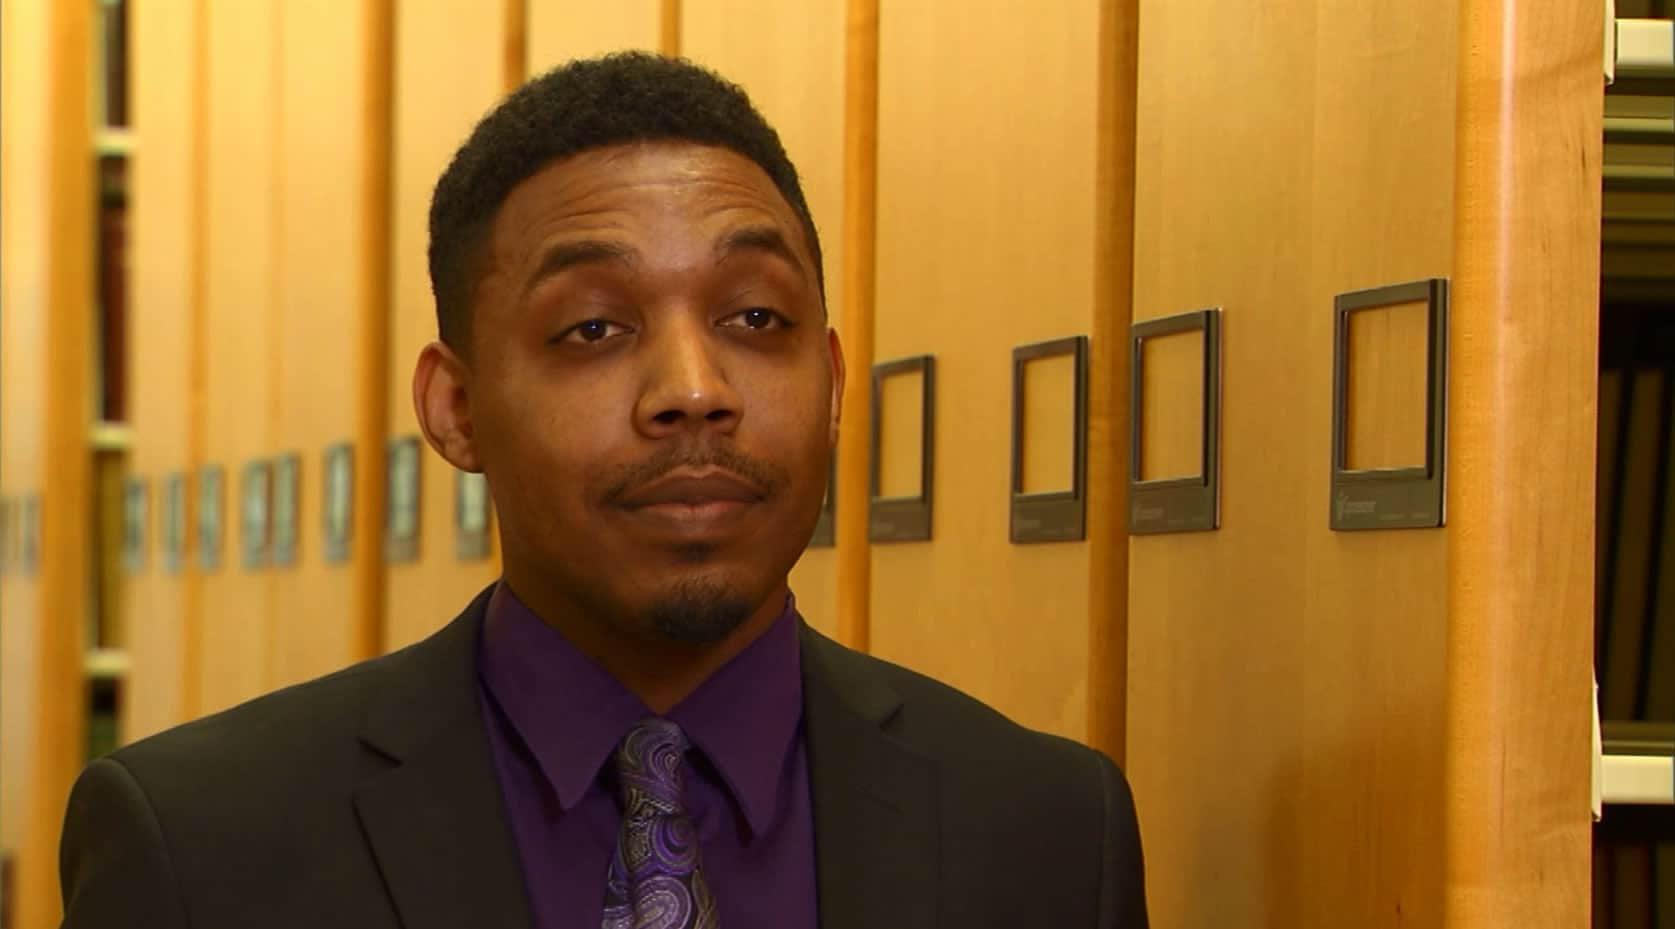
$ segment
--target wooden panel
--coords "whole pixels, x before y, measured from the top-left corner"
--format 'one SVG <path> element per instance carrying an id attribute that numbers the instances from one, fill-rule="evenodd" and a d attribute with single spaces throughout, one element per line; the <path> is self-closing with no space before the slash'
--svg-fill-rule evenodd
<path id="1" fill-rule="evenodd" d="M 1126 756 L 1128 695 L 1128 507 L 1131 357 L 1128 338 L 1133 318 L 1135 156 L 1139 22 L 1139 0 L 1103 0 L 1100 4 L 1096 140 L 1093 316 L 1089 352 L 1088 473 L 1089 628 L 1088 643 L 1088 742 L 1123 764 Z"/>
<path id="2" fill-rule="evenodd" d="M 160 531 L 164 482 L 170 474 L 190 468 L 191 299 L 197 266 L 192 226 L 197 208 L 191 154 L 195 130 L 192 87 L 196 80 L 197 19 L 194 0 L 167 0 L 139 5 L 132 11 L 132 89 L 135 132 L 143 140 L 133 156 L 130 269 L 132 316 L 145 322 L 131 331 L 128 395 L 135 438 L 130 459 L 131 474 L 147 484 L 146 558 L 142 570 L 126 577 L 123 592 L 132 669 L 124 695 L 123 739 L 139 739 L 182 721 L 185 587 L 192 575 L 167 573 L 163 564 Z"/>
<path id="3" fill-rule="evenodd" d="M 1598 4 L 1552 5 L 1533 0 L 1474 0 L 1462 6 L 1461 66 L 1451 391 L 1450 560 L 1446 653 L 1448 764 L 1443 785 L 1446 893 L 1443 912 L 1449 928 L 1579 926 L 1589 920 L 1590 652 L 1598 329 L 1603 101 L 1599 86 L 1603 12 Z M 1514 484 L 1504 480 L 1508 462 L 1529 463 Z"/>
<path id="4" fill-rule="evenodd" d="M 0 119 L 0 188 L 6 192 L 4 210 L 0 212 L 0 298 L 5 308 L 0 313 L 0 495 L 17 502 L 41 489 L 45 372 L 41 349 L 44 344 L 47 198 L 46 3 L 40 2 L 7 3 L 0 7 Z M 0 583 L 0 731 L 0 846 L 17 851 L 27 843 L 31 794 L 38 780 L 30 760 L 37 730 L 39 573 L 24 572 L 15 550 Z"/>
<path id="5" fill-rule="evenodd" d="M 844 0 L 807 0 L 795 4 L 773 0 L 685 0 L 680 5 L 680 53 L 741 85 L 778 133 L 798 172 L 821 239 L 829 320 L 849 346 L 843 273 L 845 254 L 841 225 L 843 196 Z M 818 629 L 836 634 L 836 550 L 810 549 L 792 570 L 791 581 L 801 614 Z M 864 374 L 865 360 L 851 354 L 850 360 Z M 850 410 L 845 422 L 861 422 Z"/>
<path id="6" fill-rule="evenodd" d="M 660 0 L 614 0 L 610 3 L 578 3 L 571 0 L 528 0 L 528 74 L 534 76 L 572 59 L 588 57 L 625 49 L 659 50 L 662 39 L 662 12 L 664 5 Z"/>
<path id="7" fill-rule="evenodd" d="M 846 12 L 842 246 L 844 251 L 841 280 L 848 305 L 843 318 L 849 366 L 858 370 L 876 356 L 876 263 L 879 25 L 879 0 L 848 0 Z M 869 377 L 853 376 L 846 379 L 842 405 L 847 412 L 839 433 L 835 537 L 838 551 L 835 573 L 838 640 L 855 650 L 870 651 L 871 559 L 868 518 L 869 508 L 872 382 Z"/>
<path id="8" fill-rule="evenodd" d="M 1088 564 L 1085 545 L 1012 546 L 1008 540 L 1010 361 L 1014 345 L 1087 332 L 1092 322 L 1094 215 L 1088 195 L 1094 176 L 1099 5 L 1092 1 L 1044 6 L 1019 0 L 995 0 L 948 6 L 901 1 L 882 4 L 879 69 L 876 357 L 882 359 L 933 352 L 938 364 L 935 527 L 931 543 L 875 546 L 872 560 L 871 641 L 874 652 L 957 685 L 1028 725 L 1080 738 L 1085 732 Z"/>
<path id="9" fill-rule="evenodd" d="M 1225 309 L 1222 528 L 1216 533 L 1136 538 L 1130 542 L 1128 769 L 1144 812 L 1153 920 L 1163 926 L 1281 925 L 1362 927 L 1440 924 L 1441 711 L 1446 613 L 1445 533 L 1331 533 L 1326 525 L 1334 293 L 1444 273 L 1450 268 L 1455 5 L 1437 1 L 1363 4 L 1324 0 L 1281 16 L 1222 4 L 1152 0 L 1142 3 L 1136 182 L 1135 316 L 1149 318 L 1214 304 Z M 1224 106 L 1228 87 L 1242 88 L 1239 107 Z M 1197 417 L 1195 396 L 1173 415 Z"/>
<path id="10" fill-rule="evenodd" d="M 1305 407 L 1304 364 L 1293 347 L 1282 353 L 1256 341 L 1281 312 L 1329 314 L 1329 308 L 1300 305 L 1308 274 L 1309 102 L 1313 93 L 1314 10 L 1300 4 L 1284 17 L 1268 17 L 1255 8 L 1191 0 L 1140 0 L 1133 317 L 1138 321 L 1216 305 L 1224 307 L 1223 527 L 1215 533 L 1130 539 L 1127 770 L 1143 813 L 1152 923 L 1177 929 L 1249 925 L 1300 925 L 1302 888 L 1298 872 L 1304 760 L 1299 718 L 1305 655 L 1297 617 L 1304 590 L 1299 524 L 1326 514 L 1309 508 L 1301 443 L 1270 441 L 1268 411 Z M 1157 414 L 1189 419 L 1196 412 L 1185 402 Z M 1242 88 L 1239 107 L 1221 105 L 1230 87 Z"/>
<path id="11" fill-rule="evenodd" d="M 1349 316 L 1346 459 L 1349 469 L 1392 468 L 1422 466 L 1426 460 L 1426 442 L 1428 318 L 1424 302 L 1358 310 Z"/>
<path id="12" fill-rule="evenodd" d="M 1291 493 L 1281 495 L 1302 530 L 1307 560 L 1297 582 L 1303 594 L 1303 755 L 1284 759 L 1299 793 L 1290 796 L 1303 828 L 1298 875 L 1315 875 L 1304 894 L 1303 925 L 1381 927 L 1439 924 L 1441 770 L 1448 534 L 1457 530 L 1331 533 L 1325 506 L 1330 473 L 1331 369 L 1334 294 L 1450 273 L 1458 4 L 1447 0 L 1373 4 L 1325 0 L 1318 5 L 1313 118 L 1310 279 L 1298 302 L 1300 329 L 1277 327 L 1268 344 L 1279 365 L 1304 366 L 1304 404 L 1270 411 L 1265 446 L 1277 435 L 1296 435 L 1303 467 Z M 1409 328 L 1379 341 L 1406 361 L 1419 357 L 1424 336 Z M 1274 616 L 1278 624 L 1295 625 L 1295 616 Z M 1407 418 L 1424 411 L 1403 401 Z"/>
<path id="13" fill-rule="evenodd" d="M 388 399 L 391 437 L 418 434 L 411 387 L 414 364 L 422 347 L 438 335 L 426 261 L 430 196 L 439 175 L 476 122 L 503 92 L 502 62 L 505 22 L 482 14 L 480 0 L 427 0 L 404 3 L 396 19 L 392 307 Z M 393 650 L 437 630 L 498 574 L 498 559 L 459 563 L 453 548 L 454 505 L 452 468 L 427 448 L 421 457 L 420 561 L 388 566 L 385 576 L 385 648 Z"/>
<path id="14" fill-rule="evenodd" d="M 277 69 L 279 10 L 276 0 L 254 0 L 244 4 L 211 4 L 208 18 L 206 232 L 206 400 L 204 409 L 205 463 L 225 468 L 223 511 L 226 515 L 220 568 L 202 577 L 202 621 L 200 713 L 221 709 L 260 693 L 269 686 L 274 581 L 270 573 L 250 573 L 242 567 L 235 514 L 241 471 L 247 462 L 273 453 L 274 417 L 282 398 L 277 393 L 279 319 L 274 301 L 277 279 Z"/>
<path id="15" fill-rule="evenodd" d="M 1 32 L 4 88 L 0 184 L 8 193 L 0 233 L 8 245 L 0 270 L 0 302 L 4 307 L 4 432 L 0 434 L 0 494 L 34 496 L 38 502 L 38 555 L 30 577 L 7 576 L 0 599 L 4 683 L 0 770 L 0 840 L 16 852 L 13 916 L 22 929 L 48 929 L 58 923 L 57 866 L 58 831 L 71 783 L 85 759 L 88 696 L 82 674 L 82 652 L 88 620 L 93 485 L 88 411 L 93 409 L 93 221 L 92 133 L 90 108 L 59 105 L 60 100 L 90 100 L 92 9 L 85 4 L 6 3 Z"/>
<path id="16" fill-rule="evenodd" d="M 0 188 L 6 192 L 0 215 L 0 303 L 0 471 L 0 494 L 15 502 L 41 491 L 43 472 L 45 368 L 48 195 L 48 10 L 45 2 L 9 2 L 0 7 Z M 25 572 L 14 550 L 7 572 L 0 579 L 0 776 L 0 846 L 18 856 L 18 892 L 34 895 L 48 890 L 50 851 L 30 848 L 33 802 L 43 780 L 33 752 L 39 740 L 42 684 L 39 571 Z M 28 929 L 39 929 L 45 924 L 38 914 Z M 7 901 L 16 912 L 18 901 Z"/>
<path id="17" fill-rule="evenodd" d="M 297 565 L 277 574 L 269 686 L 281 686 L 324 674 L 362 657 L 362 628 L 370 622 L 356 588 L 362 581 L 359 562 L 327 565 L 323 550 L 323 449 L 340 442 L 356 442 L 358 461 L 367 462 L 380 437 L 364 442 L 357 399 L 369 374 L 362 356 L 385 347 L 368 345 L 362 317 L 376 310 L 366 305 L 367 275 L 388 272 L 363 268 L 363 251 L 369 224 L 386 220 L 368 214 L 362 172 L 368 153 L 366 115 L 377 110 L 367 104 L 377 63 L 368 58 L 370 33 L 383 25 L 371 20 L 381 5 L 369 0 L 286 0 L 278 7 L 276 216 L 275 333 L 274 431 L 270 450 L 299 453 L 299 540 Z M 381 380 L 375 388 L 381 406 L 386 388 Z"/>
<path id="18" fill-rule="evenodd" d="M 355 434 L 361 460 L 379 458 L 375 451 L 386 446 L 390 420 L 385 391 L 394 378 L 389 354 L 392 328 L 394 184 L 391 175 L 394 162 L 395 0 L 365 0 L 360 13 L 366 23 L 361 43 L 361 67 L 365 83 L 357 181 L 363 220 L 358 251 L 359 376 L 355 392 Z M 355 628 L 351 643 L 354 659 L 367 659 L 381 652 L 386 635 L 385 575 L 380 542 L 367 535 L 351 545 L 354 554 L 352 599 Z M 383 469 L 355 474 L 356 518 L 364 524 L 370 524 L 386 485 Z M 507 41 L 502 57 L 521 56 L 521 44 Z"/>

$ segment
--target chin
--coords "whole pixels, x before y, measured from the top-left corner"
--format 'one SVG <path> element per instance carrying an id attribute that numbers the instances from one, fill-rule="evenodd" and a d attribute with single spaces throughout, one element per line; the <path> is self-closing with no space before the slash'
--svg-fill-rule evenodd
<path id="1" fill-rule="evenodd" d="M 759 598 L 749 597 L 740 585 L 712 575 L 703 575 L 679 580 L 659 592 L 656 597 L 643 611 L 642 622 L 659 637 L 672 642 L 689 645 L 709 645 L 726 639 L 748 620 L 756 610 Z"/>

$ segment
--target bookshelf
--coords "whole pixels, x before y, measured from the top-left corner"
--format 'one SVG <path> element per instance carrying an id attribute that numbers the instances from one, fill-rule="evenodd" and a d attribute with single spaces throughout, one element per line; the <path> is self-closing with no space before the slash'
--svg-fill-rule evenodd
<path id="1" fill-rule="evenodd" d="M 121 745 L 121 710 L 129 663 L 122 606 L 123 549 L 128 511 L 124 504 L 133 434 L 128 406 L 129 271 L 128 267 L 129 189 L 130 165 L 137 140 L 129 117 L 129 0 L 95 0 L 93 83 L 94 141 L 90 167 L 95 177 L 95 301 L 94 414 L 87 445 L 93 458 L 94 510 L 90 588 L 83 674 L 88 693 L 86 735 L 88 758 L 97 757 Z"/>
<path id="2" fill-rule="evenodd" d="M 1594 829 L 1593 924 L 1601 929 L 1631 929 L 1675 921 L 1675 311 L 1675 23 L 1662 0 L 1618 1 L 1616 21 L 1607 32 L 1613 65 L 1604 103 L 1599 394 L 1598 421 L 1595 641 L 1602 753 L 1597 767 L 1600 820 Z"/>

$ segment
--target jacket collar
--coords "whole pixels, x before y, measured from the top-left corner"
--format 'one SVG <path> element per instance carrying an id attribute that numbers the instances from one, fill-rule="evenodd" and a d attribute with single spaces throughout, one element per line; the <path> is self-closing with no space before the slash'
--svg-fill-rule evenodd
<path id="1" fill-rule="evenodd" d="M 902 699 L 887 680 L 881 663 L 841 646 L 805 625 L 802 632 L 806 734 L 815 831 L 820 924 L 823 929 L 860 929 L 873 926 L 928 927 L 937 923 L 939 794 L 934 762 L 904 746 L 890 734 L 904 710 Z"/>
<path id="2" fill-rule="evenodd" d="M 439 633 L 383 660 L 378 691 L 361 728 L 362 743 L 391 764 L 356 786 L 353 803 L 405 929 L 441 929 L 463 925 L 495 929 L 529 929 L 531 921 L 525 888 L 485 730 L 477 674 L 477 649 L 491 587 Z M 933 926 L 937 908 L 939 800 L 934 762 L 902 745 L 891 734 L 904 706 L 878 662 L 842 647 L 805 625 L 799 629 L 804 689 L 805 727 L 815 832 L 819 921 L 822 929 Z"/>
<path id="3" fill-rule="evenodd" d="M 494 929 L 529 929 L 531 919 L 522 875 L 494 769 L 482 713 L 476 673 L 477 640 L 489 594 L 485 590 L 458 618 L 432 637 L 385 659 L 383 680 L 361 730 L 362 743 L 394 764 L 358 784 L 353 795 L 356 811 L 405 929 L 452 929 L 461 925 Z"/>

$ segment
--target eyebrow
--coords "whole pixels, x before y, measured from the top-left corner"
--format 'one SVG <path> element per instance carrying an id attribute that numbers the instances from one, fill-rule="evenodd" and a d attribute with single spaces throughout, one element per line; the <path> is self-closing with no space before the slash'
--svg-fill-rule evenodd
<path id="1" fill-rule="evenodd" d="M 545 252 L 524 286 L 526 294 L 544 281 L 569 269 L 582 265 L 616 261 L 632 266 L 638 262 L 638 253 L 631 248 L 620 244 L 602 240 L 580 240 L 564 242 L 554 245 Z"/>
<path id="2" fill-rule="evenodd" d="M 715 257 L 718 264 L 734 253 L 741 251 L 752 251 L 777 257 L 801 274 L 806 272 L 805 267 L 778 228 L 768 225 L 750 225 L 733 230 L 717 242 L 715 249 Z"/>
<path id="3" fill-rule="evenodd" d="M 640 256 L 636 250 L 618 243 L 602 240 L 578 240 L 558 243 L 545 252 L 523 288 L 526 294 L 548 279 L 577 266 L 615 261 L 631 266 L 638 264 Z M 717 242 L 713 253 L 718 264 L 739 251 L 755 252 L 776 257 L 801 274 L 806 270 L 783 234 L 776 227 L 768 225 L 750 225 L 733 230 Z"/>

